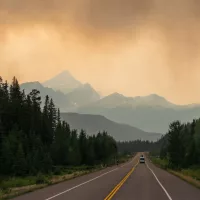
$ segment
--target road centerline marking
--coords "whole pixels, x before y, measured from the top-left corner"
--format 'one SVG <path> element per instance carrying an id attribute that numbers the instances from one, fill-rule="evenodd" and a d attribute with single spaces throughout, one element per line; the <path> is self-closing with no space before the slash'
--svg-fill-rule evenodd
<path id="1" fill-rule="evenodd" d="M 44 200 L 50 200 L 55 198 L 63 194 L 68 192 L 81 186 L 93 181 L 102 177 L 110 173 L 119 169 L 120 168 L 116 168 L 112 170 L 98 176 L 94 178 L 80 184 L 66 190 L 53 196 L 46 199 Z"/>
<path id="2" fill-rule="evenodd" d="M 126 178 L 127 177 L 128 177 L 130 172 L 114 187 L 114 188 L 105 199 L 108 199 L 117 189 Z"/>
<path id="3" fill-rule="evenodd" d="M 68 192 L 70 192 L 70 191 L 75 189 L 81 186 L 91 182 L 104 176 L 115 171 L 120 169 L 120 168 L 125 166 L 133 162 L 134 158 L 133 159 L 133 160 L 127 163 L 120 167 L 120 166 L 114 169 L 100 175 L 94 178 L 82 183 L 75 186 L 66 190 L 55 195 L 45 199 L 43 200 L 50 200 L 55 198 Z"/>
<path id="4" fill-rule="evenodd" d="M 172 200 L 172 198 L 164 187 L 159 180 L 153 171 L 146 162 L 147 169 L 148 168 L 154 176 L 156 180 L 159 184 L 161 188 L 162 188 L 169 200 Z"/>
<path id="5" fill-rule="evenodd" d="M 114 195 L 118 192 L 122 185 L 123 185 L 133 172 L 138 164 L 138 162 L 128 173 L 127 175 L 126 173 L 126 175 L 114 188 L 108 195 L 109 196 L 105 196 L 107 197 L 103 199 L 105 200 L 111 200 Z"/>

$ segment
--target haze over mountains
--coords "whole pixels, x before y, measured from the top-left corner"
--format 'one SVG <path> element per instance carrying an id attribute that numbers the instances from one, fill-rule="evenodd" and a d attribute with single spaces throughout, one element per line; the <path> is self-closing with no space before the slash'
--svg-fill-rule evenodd
<path id="1" fill-rule="evenodd" d="M 43 85 L 46 87 L 53 88 L 51 89 L 62 91 L 64 93 L 68 93 L 77 88 L 82 86 L 82 83 L 77 80 L 71 75 L 69 71 L 63 71 L 63 72 L 59 74 L 51 79 L 44 82 Z"/>
<path id="2" fill-rule="evenodd" d="M 137 128 L 133 127 L 129 125 L 117 123 L 110 120 L 100 115 L 79 114 L 75 113 L 61 113 L 61 116 L 63 120 L 67 121 L 72 129 L 76 129 L 80 131 L 82 129 L 86 130 L 86 132 L 90 135 L 98 133 L 100 131 L 106 131 L 118 141 L 130 141 L 139 139 L 143 140 L 156 141 L 161 138 L 161 134 L 157 133 L 151 133 L 145 132 Z"/>
<path id="3" fill-rule="evenodd" d="M 121 95 L 123 94 L 115 93 L 102 98 L 100 96 L 91 85 L 87 83 L 83 84 L 76 80 L 69 72 L 65 71 L 64 72 L 49 80 L 42 84 L 38 82 L 25 83 L 20 86 L 28 93 L 33 89 L 37 89 L 41 91 L 41 96 L 44 98 L 47 94 L 54 99 L 56 106 L 60 107 L 61 112 L 74 112 L 82 114 L 86 114 L 101 115 L 115 122 L 120 123 L 127 124 L 138 128 L 148 132 L 162 133 L 166 133 L 169 124 L 174 120 L 179 120 L 183 122 L 186 122 L 196 118 L 200 117 L 200 105 L 196 104 L 180 106 L 181 105 L 176 105 L 168 101 L 164 98 L 156 94 L 152 94 L 148 96 L 140 97 L 128 97 Z"/>
<path id="4" fill-rule="evenodd" d="M 65 112 L 66 111 L 73 111 L 78 107 L 91 103 L 100 99 L 100 95 L 93 89 L 91 85 L 87 83 L 83 84 L 81 83 L 71 76 L 69 72 L 65 71 L 61 73 L 55 77 L 43 83 L 44 84 L 37 82 L 29 82 L 21 84 L 21 89 L 24 89 L 26 94 L 31 92 L 33 88 L 34 89 L 38 89 L 39 90 L 41 94 L 42 100 L 44 103 L 45 96 L 48 95 L 53 99 L 57 107 L 59 107 L 61 111 Z"/>

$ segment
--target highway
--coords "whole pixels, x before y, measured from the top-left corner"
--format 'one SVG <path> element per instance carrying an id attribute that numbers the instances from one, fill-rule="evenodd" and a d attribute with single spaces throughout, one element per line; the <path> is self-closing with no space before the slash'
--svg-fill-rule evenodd
<path id="1" fill-rule="evenodd" d="M 39 190 L 14 198 L 16 200 L 86 200 L 154 200 L 200 200 L 200 190 L 196 188 L 182 180 L 159 168 L 155 166 L 150 162 L 146 158 L 146 164 L 139 164 L 138 162 L 140 154 L 138 153 L 130 162 L 117 166 L 110 167 L 103 170 L 80 177 Z"/>

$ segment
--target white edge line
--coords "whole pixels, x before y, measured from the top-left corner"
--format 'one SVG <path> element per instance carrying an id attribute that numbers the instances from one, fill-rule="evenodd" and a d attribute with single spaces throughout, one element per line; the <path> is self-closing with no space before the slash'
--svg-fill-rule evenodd
<path id="1" fill-rule="evenodd" d="M 55 198 L 61 195 L 70 191 L 79 187 L 95 180 L 102 177 L 103 176 L 108 174 L 121 168 L 118 167 L 114 169 L 103 174 L 101 174 L 101 175 L 87 181 L 73 187 L 64 191 L 53 196 L 46 199 L 44 200 L 50 200 Z M 123 165 L 120 167 L 123 167 L 131 163 L 132 161 L 133 163 L 133 160 L 131 161 L 130 162 Z"/>
<path id="2" fill-rule="evenodd" d="M 44 200 L 50 200 L 56 197 L 68 192 L 74 189 L 86 184 L 95 180 L 107 174 L 119 169 L 120 168 L 116 168 L 103 174 L 101 174 L 101 175 L 87 181 L 73 187 L 69 189 L 55 195 Z"/>
<path id="3" fill-rule="evenodd" d="M 169 194 L 162 184 L 161 183 L 153 171 L 148 165 L 147 162 L 146 164 L 148 168 L 152 173 L 159 184 L 167 196 L 169 200 L 172 200 L 171 196 Z"/>

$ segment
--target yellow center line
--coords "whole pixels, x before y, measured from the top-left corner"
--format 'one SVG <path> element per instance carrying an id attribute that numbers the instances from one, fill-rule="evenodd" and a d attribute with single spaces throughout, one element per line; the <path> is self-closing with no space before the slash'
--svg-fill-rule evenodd
<path id="1" fill-rule="evenodd" d="M 132 173 L 138 164 L 138 162 L 130 171 L 120 182 L 109 194 L 104 200 L 111 200 L 112 198 L 117 192 L 129 177 Z"/>
<path id="2" fill-rule="evenodd" d="M 127 176 L 128 177 L 130 173 L 130 171 L 120 182 L 109 194 L 104 200 L 110 199 L 108 198 L 114 193 L 115 193 L 116 190 L 120 187 L 121 183 L 125 182 L 123 181 L 126 180 Z"/>

